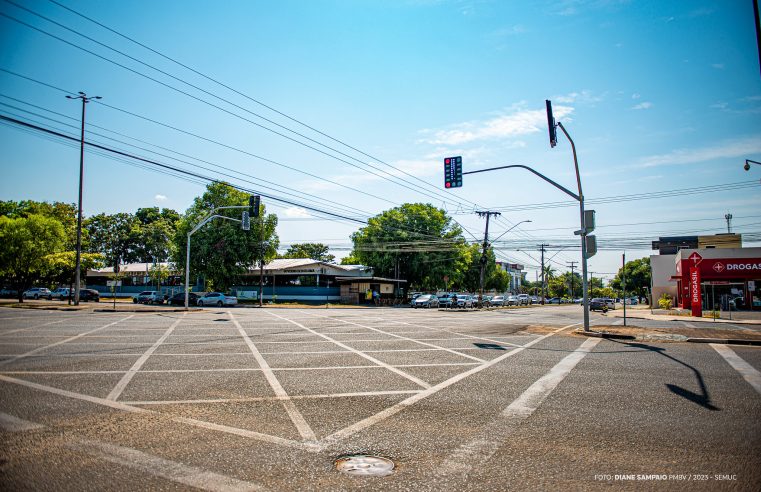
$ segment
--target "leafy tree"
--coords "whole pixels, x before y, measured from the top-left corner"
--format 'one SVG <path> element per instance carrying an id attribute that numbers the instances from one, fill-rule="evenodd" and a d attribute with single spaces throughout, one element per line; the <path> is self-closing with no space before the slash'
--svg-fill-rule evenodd
<path id="1" fill-rule="evenodd" d="M 320 261 L 331 263 L 335 261 L 335 256 L 329 253 L 329 247 L 321 243 L 303 243 L 299 244 L 292 244 L 281 258 L 308 258 Z"/>
<path id="2" fill-rule="evenodd" d="M 36 281 L 40 280 L 45 273 L 47 267 L 46 256 L 61 251 L 65 245 L 66 239 L 64 228 L 58 220 L 40 215 L 31 214 L 26 217 L 12 218 L 5 216 L 0 216 L 0 269 L 0 275 L 14 287 L 18 290 L 19 302 L 23 302 L 22 293 Z"/>
<path id="3" fill-rule="evenodd" d="M 102 213 L 86 219 L 86 227 L 89 233 L 90 239 L 88 251 L 94 253 L 100 253 L 104 256 L 106 264 L 118 271 L 120 264 L 138 261 L 137 245 L 139 244 L 140 230 L 139 221 L 130 213 L 119 213 L 111 215 Z"/>
<path id="4" fill-rule="evenodd" d="M 212 220 L 191 236 L 191 271 L 193 275 L 203 276 L 215 289 L 223 291 L 238 281 L 240 276 L 256 264 L 260 257 L 264 256 L 265 262 L 276 256 L 279 239 L 276 233 L 277 215 L 268 214 L 262 205 L 261 218 L 251 220 L 251 231 L 243 231 L 239 223 L 217 218 Z M 187 234 L 216 207 L 248 205 L 249 195 L 236 189 L 225 183 L 217 182 L 208 185 L 205 194 L 195 199 L 193 204 L 179 222 L 173 238 L 172 261 L 180 268 L 184 270 L 186 263 Z M 221 210 L 218 214 L 236 218 L 240 218 L 240 210 Z"/>
<path id="5" fill-rule="evenodd" d="M 160 290 L 161 281 L 162 282 L 168 278 L 169 274 L 168 268 L 164 265 L 158 263 L 153 265 L 149 270 L 149 275 L 153 282 L 155 282 L 157 286 L 157 290 Z"/>
<path id="6" fill-rule="evenodd" d="M 472 259 L 469 249 L 462 236 L 461 230 L 444 211 L 429 204 L 407 204 L 385 211 L 369 220 L 367 225 L 352 234 L 353 248 L 350 260 L 373 267 L 376 275 L 393 278 L 398 271 L 399 277 L 408 280 L 409 289 L 419 289 L 432 290 L 444 285 L 443 277 L 448 275 L 450 285 L 462 284 Z"/>
<path id="7" fill-rule="evenodd" d="M 76 262 L 76 251 L 65 251 L 51 254 L 44 257 L 44 277 L 50 284 L 57 285 L 64 285 L 73 290 L 75 282 Z M 80 258 L 81 270 L 84 274 L 88 270 L 95 269 L 103 267 L 103 256 L 98 253 L 81 253 Z"/>
<path id="8" fill-rule="evenodd" d="M 10 218 L 16 218 L 27 217 L 32 214 L 44 216 L 58 220 L 64 228 L 66 236 L 66 241 L 65 248 L 71 250 L 75 250 L 76 238 L 76 229 L 78 210 L 76 204 L 59 202 L 40 202 L 29 200 L 23 200 L 21 201 L 0 201 L 0 215 L 6 216 Z M 85 233 L 83 236 L 83 244 L 88 239 Z"/>
<path id="9" fill-rule="evenodd" d="M 510 284 L 511 276 L 508 272 L 500 268 L 495 268 L 491 276 L 489 276 L 486 282 L 486 289 L 493 289 L 497 292 L 502 292 L 506 291 Z"/>
<path id="10" fill-rule="evenodd" d="M 651 269 L 649 256 L 644 258 L 633 260 L 628 262 L 621 268 L 609 285 L 614 289 L 620 291 L 622 290 L 622 277 L 625 272 L 626 278 L 626 288 L 627 294 L 630 293 L 637 295 L 640 299 L 646 296 L 651 282 Z"/>

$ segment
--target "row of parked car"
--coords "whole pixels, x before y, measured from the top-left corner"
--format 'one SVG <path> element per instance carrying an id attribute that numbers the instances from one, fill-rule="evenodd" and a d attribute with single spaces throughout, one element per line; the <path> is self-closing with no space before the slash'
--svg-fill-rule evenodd
<path id="1" fill-rule="evenodd" d="M 74 291 L 67 288 L 58 288 L 52 291 L 47 288 L 41 287 L 34 287 L 22 293 L 23 299 L 36 299 L 59 300 L 73 300 L 74 295 Z M 98 291 L 94 289 L 80 289 L 80 301 L 88 301 L 99 302 L 100 298 L 100 295 Z"/>
<path id="2" fill-rule="evenodd" d="M 189 305 L 198 306 L 216 306 L 220 307 L 237 305 L 237 297 L 233 296 L 228 296 L 220 292 L 211 292 L 200 295 L 192 292 L 188 294 L 188 301 Z M 185 305 L 185 293 L 182 292 L 169 296 L 158 291 L 143 291 L 133 297 L 133 303 L 152 304 L 162 304 L 165 302 L 170 305 Z"/>
<path id="3" fill-rule="evenodd" d="M 414 308 L 428 308 L 449 307 L 470 308 L 476 307 L 478 300 L 477 296 L 466 294 L 445 294 L 438 296 L 431 294 L 425 294 L 415 293 L 410 305 Z M 504 295 L 493 296 L 483 296 L 482 303 L 486 307 L 495 306 L 529 305 L 538 302 L 538 298 L 530 296 L 526 294 L 502 296 Z"/>

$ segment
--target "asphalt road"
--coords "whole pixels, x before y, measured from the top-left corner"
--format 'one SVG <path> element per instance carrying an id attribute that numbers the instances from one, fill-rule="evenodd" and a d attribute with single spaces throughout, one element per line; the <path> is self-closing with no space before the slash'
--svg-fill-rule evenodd
<path id="1" fill-rule="evenodd" d="M 759 490 L 761 483 L 761 348 L 708 344 L 623 342 L 570 334 L 582 319 L 579 306 L 460 312 L 402 309 L 211 309 L 190 313 L 98 313 L 0 309 L 0 488 L 16 490 L 340 490 L 365 488 L 382 490 L 635 489 Z M 372 454 L 393 460 L 394 472 L 384 477 L 351 476 L 335 471 L 334 460 L 350 454 Z M 667 327 L 668 322 L 636 320 L 637 325 Z M 611 324 L 611 319 L 594 313 L 593 324 Z"/>

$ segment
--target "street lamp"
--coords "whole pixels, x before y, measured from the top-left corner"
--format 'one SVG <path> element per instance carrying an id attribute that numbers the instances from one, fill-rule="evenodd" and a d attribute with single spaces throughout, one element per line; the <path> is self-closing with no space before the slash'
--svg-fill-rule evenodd
<path id="1" fill-rule="evenodd" d="M 748 159 L 745 160 L 744 169 L 745 171 L 749 171 L 750 169 L 750 164 L 752 163 L 761 165 L 761 162 L 756 161 Z"/>
<path id="2" fill-rule="evenodd" d="M 524 220 L 519 222 L 515 224 L 496 238 L 492 240 L 492 242 L 496 242 L 497 240 L 503 236 L 508 233 L 519 225 L 523 223 L 532 222 L 532 220 L 528 219 L 529 220 Z"/>
<path id="3" fill-rule="evenodd" d="M 78 305 L 80 297 L 81 265 L 81 237 L 82 215 L 83 172 L 84 168 L 84 144 L 85 122 L 85 108 L 87 103 L 93 99 L 102 99 L 98 96 L 88 97 L 85 93 L 80 91 L 78 96 L 65 95 L 69 99 L 82 99 L 81 136 L 80 161 L 79 177 L 78 200 L 77 232 L 76 245 L 75 289 L 74 298 L 74 305 Z M 117 267 L 115 264 L 115 273 Z"/>

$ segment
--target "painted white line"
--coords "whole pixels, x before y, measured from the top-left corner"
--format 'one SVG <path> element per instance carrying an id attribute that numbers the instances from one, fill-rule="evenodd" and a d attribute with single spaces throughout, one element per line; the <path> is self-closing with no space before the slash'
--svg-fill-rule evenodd
<path id="1" fill-rule="evenodd" d="M 401 411 L 417 402 L 442 390 L 468 377 L 492 366 L 507 358 L 517 354 L 555 334 L 566 329 L 579 325 L 581 323 L 575 323 L 563 327 L 540 337 L 532 341 L 521 347 L 517 347 L 494 359 L 457 375 L 413 396 L 402 401 L 372 416 L 355 423 L 328 436 L 322 440 L 322 450 L 333 444 L 336 443 Z"/>
<path id="2" fill-rule="evenodd" d="M 601 340 L 600 338 L 588 338 L 580 347 L 560 361 L 546 374 L 536 381 L 515 400 L 501 412 L 500 416 L 481 430 L 473 440 L 462 445 L 446 458 L 438 470 L 437 475 L 467 475 L 475 464 L 481 466 L 489 460 L 520 423 L 531 415 L 572 370 Z"/>
<path id="3" fill-rule="evenodd" d="M 221 432 L 303 450 L 312 452 L 316 452 L 320 449 L 315 445 L 310 443 L 303 443 L 287 439 L 238 428 L 188 418 L 167 416 L 172 421 Z M 98 405 L 133 413 L 145 413 L 163 415 L 165 414 L 122 403 L 60 389 L 11 377 L 0 375 L 0 381 L 19 385 L 69 398 L 88 402 Z"/>
<path id="4" fill-rule="evenodd" d="M 2 337 L 15 333 L 23 331 L 27 331 L 37 329 L 46 326 L 63 322 L 69 319 L 60 319 L 53 321 L 34 326 L 16 329 L 9 331 L 4 332 L 0 334 L 0 337 Z"/>
<path id="5" fill-rule="evenodd" d="M 732 367 L 761 395 L 761 373 L 736 354 L 731 348 L 723 344 L 712 344 L 709 345 L 720 354 L 727 362 Z"/>
<path id="6" fill-rule="evenodd" d="M 432 328 L 433 330 L 451 334 L 457 335 L 464 338 L 471 339 L 482 340 L 500 344 L 515 347 L 520 347 L 521 345 L 495 339 L 498 338 L 505 338 L 503 337 L 499 337 L 491 338 L 475 336 L 457 332 L 442 328 Z M 421 327 L 423 326 L 418 324 L 400 321 L 394 321 L 398 324 L 401 324 L 411 326 Z"/>
<path id="7" fill-rule="evenodd" d="M 15 417 L 15 416 L 0 412 L 0 428 L 9 432 L 20 432 L 44 428 L 43 425 L 28 421 Z"/>
<path id="8" fill-rule="evenodd" d="M 22 358 L 28 357 L 42 351 L 80 338 L 89 334 L 94 333 L 114 325 L 123 321 L 125 321 L 135 316 L 136 315 L 131 315 L 100 327 L 84 333 L 74 336 L 68 338 L 30 351 L 23 354 L 17 355 L 10 359 L 0 361 L 0 366 L 4 365 Z"/>
<path id="9" fill-rule="evenodd" d="M 305 439 L 315 441 L 317 437 L 302 414 L 291 400 L 268 364 L 233 314 L 231 310 L 227 312 L 231 320 L 238 329 L 241 336 L 253 354 L 270 386 L 274 391 L 276 396 L 281 397 L 284 406 L 291 420 L 296 427 L 300 435 Z"/>
<path id="10" fill-rule="evenodd" d="M 623 319 L 621 319 L 616 321 L 612 323 L 610 324 L 612 325 L 623 325 L 624 322 Z"/>
<path id="11" fill-rule="evenodd" d="M 157 456 L 133 449 L 106 443 L 89 440 L 82 440 L 66 444 L 69 448 L 92 455 L 98 458 L 134 469 L 181 484 L 203 490 L 212 491 L 239 492 L 248 491 L 263 491 L 267 489 L 258 484 L 241 480 L 165 459 Z"/>
<path id="12" fill-rule="evenodd" d="M 692 328 L 696 328 L 696 325 L 692 323 L 686 322 L 681 322 L 683 323 L 685 327 Z"/>
<path id="13" fill-rule="evenodd" d="M 157 348 L 165 341 L 175 328 L 183 319 L 186 313 L 183 313 L 183 315 L 175 321 L 155 343 L 140 357 L 126 373 L 108 395 L 105 399 L 116 401 L 121 394 L 140 369 Z"/>
<path id="14" fill-rule="evenodd" d="M 329 394 L 297 395 L 266 397 L 236 398 L 230 399 L 206 399 L 182 400 L 133 401 L 125 402 L 125 404 L 136 405 L 160 405 L 193 404 L 225 403 L 244 402 L 258 402 L 281 401 L 288 399 L 297 400 L 356 397 L 405 395 L 418 393 L 423 390 L 388 390 L 386 391 L 375 391 Z"/>
<path id="15" fill-rule="evenodd" d="M 452 349 L 442 347 L 422 341 L 385 331 L 365 325 L 353 322 L 322 315 L 314 314 L 314 316 L 338 321 L 363 328 L 392 337 L 400 339 L 422 345 L 446 351 L 466 358 L 480 362 L 485 362 L 485 360 L 480 358 L 458 352 Z"/>
<path id="16" fill-rule="evenodd" d="M 424 381 L 423 381 L 416 377 L 401 370 L 353 348 L 307 327 L 297 322 L 273 313 L 269 311 L 263 311 L 266 313 L 295 325 L 305 330 L 315 334 L 333 342 L 333 343 L 366 359 L 395 373 L 412 381 L 426 389 L 431 388 L 431 385 Z"/>

